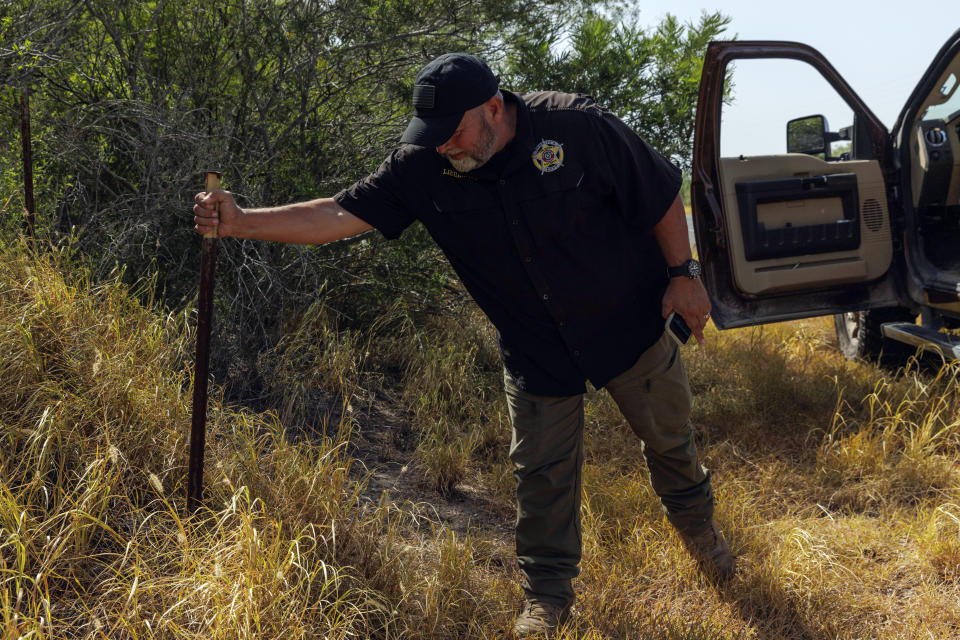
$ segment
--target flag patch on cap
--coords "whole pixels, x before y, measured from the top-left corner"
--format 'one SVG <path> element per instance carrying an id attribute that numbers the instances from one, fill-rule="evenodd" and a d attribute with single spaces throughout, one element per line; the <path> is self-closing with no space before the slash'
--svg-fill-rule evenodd
<path id="1" fill-rule="evenodd" d="M 413 92 L 413 106 L 417 109 L 431 109 L 435 108 L 436 92 L 436 87 L 432 85 L 422 85 L 414 85 Z"/>

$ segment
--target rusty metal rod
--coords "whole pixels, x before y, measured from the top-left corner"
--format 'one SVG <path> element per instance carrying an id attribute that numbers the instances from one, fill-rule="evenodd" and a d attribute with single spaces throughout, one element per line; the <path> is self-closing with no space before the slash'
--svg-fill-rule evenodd
<path id="1" fill-rule="evenodd" d="M 21 89 L 20 112 L 23 170 L 24 196 L 24 203 L 27 234 L 31 239 L 35 238 L 35 209 L 31 141 L 29 95 L 29 89 L 25 86 Z"/>
<path id="2" fill-rule="evenodd" d="M 217 242 L 216 230 L 203 236 L 201 247 L 201 269 L 198 302 L 198 315 L 194 375 L 194 386 L 187 486 L 187 505 L 190 512 L 196 511 L 202 504 L 204 458 L 209 361 L 209 351 Z M 210 170 L 206 174 L 205 191 L 209 192 L 220 187 L 222 173 Z"/>

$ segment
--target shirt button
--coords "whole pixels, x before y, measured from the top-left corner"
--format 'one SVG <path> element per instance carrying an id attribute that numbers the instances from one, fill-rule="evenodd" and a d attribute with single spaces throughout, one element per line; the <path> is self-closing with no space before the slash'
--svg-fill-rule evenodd
<path id="1" fill-rule="evenodd" d="M 526 263 L 531 263 L 533 260 L 533 258 L 529 256 L 525 256 L 522 260 Z"/>
<path id="2" fill-rule="evenodd" d="M 543 294 L 542 295 L 542 299 L 545 301 L 549 300 L 549 294 L 545 293 Z"/>
<path id="3" fill-rule="evenodd" d="M 573 355 L 576 357 L 578 357 L 580 356 L 580 352 L 578 349 L 574 349 L 573 351 Z"/>

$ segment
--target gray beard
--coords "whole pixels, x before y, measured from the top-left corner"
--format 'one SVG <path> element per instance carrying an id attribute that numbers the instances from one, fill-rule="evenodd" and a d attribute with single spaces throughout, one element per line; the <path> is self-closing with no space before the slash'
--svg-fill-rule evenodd
<path id="1" fill-rule="evenodd" d="M 483 165 L 486 161 L 472 155 L 468 155 L 468 156 L 458 159 L 447 157 L 448 161 L 458 173 L 466 173 Z"/>
<path id="2" fill-rule="evenodd" d="M 496 141 L 494 128 L 484 118 L 481 122 L 481 131 L 479 136 L 477 149 L 472 153 L 458 160 L 451 158 L 448 154 L 443 154 L 458 173 L 466 173 L 482 166 L 494 155 L 494 149 Z"/>

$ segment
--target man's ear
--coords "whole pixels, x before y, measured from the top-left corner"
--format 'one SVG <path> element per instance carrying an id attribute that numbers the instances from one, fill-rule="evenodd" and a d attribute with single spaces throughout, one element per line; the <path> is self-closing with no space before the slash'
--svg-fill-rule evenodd
<path id="1" fill-rule="evenodd" d="M 503 98 L 497 95 L 495 95 L 488 100 L 484 105 L 485 108 L 492 122 L 497 123 L 502 119 L 505 111 Z"/>

